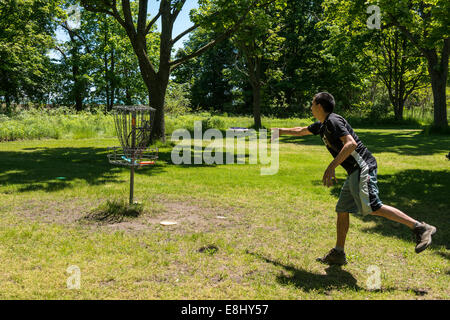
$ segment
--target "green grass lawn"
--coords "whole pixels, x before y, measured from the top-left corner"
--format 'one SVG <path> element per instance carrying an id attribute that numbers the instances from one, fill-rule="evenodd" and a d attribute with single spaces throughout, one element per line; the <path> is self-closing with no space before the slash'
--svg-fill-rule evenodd
<path id="1" fill-rule="evenodd" d="M 345 174 L 343 169 L 337 169 L 338 185 L 329 189 L 321 185 L 322 173 L 332 159 L 318 137 L 282 137 L 280 145 L 280 168 L 276 175 L 260 176 L 261 165 L 172 165 L 170 158 L 171 146 L 160 147 L 160 159 L 155 166 L 139 170 L 135 177 L 135 199 L 143 203 L 145 212 L 138 217 L 126 217 L 122 222 L 112 223 L 83 220 L 92 210 L 112 199 L 128 199 L 129 170 L 109 165 L 106 157 L 107 147 L 117 145 L 117 138 L 73 140 L 46 140 L 3 142 L 0 147 L 0 297 L 6 299 L 450 299 L 450 192 L 450 162 L 444 157 L 450 150 L 450 136 L 422 136 L 419 130 L 387 130 L 361 129 L 356 131 L 378 160 L 380 196 L 383 202 L 397 207 L 417 219 L 437 226 L 438 230 L 431 247 L 419 255 L 415 254 L 412 233 L 405 227 L 382 218 L 351 216 L 346 250 L 349 264 L 341 268 L 329 268 L 314 261 L 335 245 L 335 217 L 334 209 Z M 381 272 L 381 290 L 368 290 L 369 266 L 377 266 Z M 72 275 L 66 271 L 71 266 L 77 266 L 81 273 L 80 289 L 67 289 L 67 280 Z M 172 226 L 160 226 L 161 220 L 176 220 L 179 224 Z"/>

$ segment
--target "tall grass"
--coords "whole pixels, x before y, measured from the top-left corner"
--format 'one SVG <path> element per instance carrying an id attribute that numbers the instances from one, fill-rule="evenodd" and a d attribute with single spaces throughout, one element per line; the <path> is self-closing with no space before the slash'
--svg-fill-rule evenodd
<path id="1" fill-rule="evenodd" d="M 40 109 L 22 110 L 10 116 L 0 114 L 0 141 L 26 140 L 41 139 L 78 139 L 104 137 L 115 137 L 115 131 L 113 115 L 108 113 L 93 111 L 75 112 L 65 108 L 57 108 L 55 109 Z M 252 128 L 254 119 L 250 116 L 242 116 L 214 115 L 208 112 L 201 112 L 181 115 L 167 114 L 165 119 L 166 129 L 166 134 L 170 136 L 175 129 L 186 129 L 193 132 L 195 121 L 201 121 L 203 131 L 212 128 L 224 131 L 231 127 L 241 127 Z M 274 127 L 289 127 L 305 125 L 311 123 L 311 120 L 294 118 L 286 119 L 280 119 L 264 117 L 262 119 L 263 126 L 267 128 Z"/>
<path id="2" fill-rule="evenodd" d="M 0 113 L 0 141 L 44 139 L 77 139 L 111 137 L 115 137 L 115 131 L 113 115 L 102 111 L 88 111 L 78 112 L 65 108 L 57 108 L 53 109 L 37 109 L 23 110 L 9 116 Z M 242 116 L 223 114 L 219 115 L 206 112 L 197 112 L 185 114 L 166 114 L 165 122 L 166 128 L 166 135 L 171 135 L 176 129 L 186 129 L 193 133 L 195 121 L 201 121 L 203 131 L 212 128 L 224 131 L 232 127 L 238 127 L 253 128 L 253 116 Z M 433 122 L 432 114 L 413 114 L 405 110 L 405 120 L 398 122 L 392 118 L 374 119 L 361 118 L 357 116 L 343 114 L 353 126 L 361 127 L 393 126 L 398 127 L 421 128 Z M 264 128 L 306 126 L 315 121 L 312 117 L 308 118 L 290 118 L 282 119 L 271 117 L 262 117 L 262 124 Z"/>
<path id="3" fill-rule="evenodd" d="M 55 109 L 37 109 L 23 110 L 10 116 L 0 114 L 0 141 L 4 141 L 38 139 L 51 138 L 55 139 L 68 138 L 77 139 L 110 136 L 114 136 L 114 124 L 112 115 L 99 112 L 80 112 L 78 113 L 72 112 L 65 108 L 57 108 Z"/>
<path id="4" fill-rule="evenodd" d="M 232 127 L 237 127 L 252 128 L 254 124 L 253 116 L 240 116 L 224 114 L 222 115 L 215 115 L 208 112 L 202 112 L 200 113 L 194 113 L 178 116 L 168 115 L 166 119 L 166 133 L 170 134 L 177 129 L 187 129 L 193 133 L 195 121 L 202 121 L 202 130 L 212 128 L 224 131 Z M 289 118 L 285 119 L 281 119 L 270 117 L 262 117 L 262 124 L 264 128 L 279 127 L 289 127 L 302 126 L 311 123 L 312 119 Z"/>

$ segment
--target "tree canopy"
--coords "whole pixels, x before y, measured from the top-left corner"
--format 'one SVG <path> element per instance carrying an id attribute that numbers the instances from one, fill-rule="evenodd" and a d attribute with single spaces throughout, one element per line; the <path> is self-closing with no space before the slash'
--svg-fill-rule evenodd
<path id="1" fill-rule="evenodd" d="M 176 35 L 174 27 L 188 0 L 1 0 L 0 5 L 0 102 L 2 109 L 8 111 L 15 105 L 66 105 L 79 111 L 101 104 L 107 112 L 116 104 L 147 104 L 156 109 L 154 136 L 165 139 L 165 111 L 177 113 L 176 108 L 253 115 L 255 129 L 262 126 L 261 117 L 268 114 L 281 117 L 308 116 L 311 97 L 319 90 L 333 93 L 337 103 L 336 111 L 362 117 L 403 119 L 405 111 L 418 106 L 433 113 L 434 125 L 445 129 L 448 125 L 446 90 L 448 82 L 448 61 L 450 46 L 449 14 L 450 2 L 442 0 L 379 0 L 374 5 L 362 0 L 197 0 L 198 7 L 188 12 L 192 24 Z M 150 15 L 150 7 L 158 9 Z M 74 7 L 80 15 L 72 15 Z M 373 8 L 381 15 L 373 16 Z M 175 53 L 176 43 L 181 48 Z M 179 44 L 187 36 L 189 40 Z"/>

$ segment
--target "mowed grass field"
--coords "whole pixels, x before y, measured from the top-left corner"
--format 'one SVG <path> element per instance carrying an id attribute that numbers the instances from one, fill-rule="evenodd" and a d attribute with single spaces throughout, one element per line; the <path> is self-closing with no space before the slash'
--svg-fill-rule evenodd
<path id="1" fill-rule="evenodd" d="M 322 186 L 321 179 L 324 171 L 332 159 L 319 137 L 281 137 L 280 142 L 280 166 L 277 175 L 260 175 L 261 164 L 173 165 L 171 159 L 172 145 L 160 147 L 160 158 L 155 166 L 138 170 L 135 177 L 135 199 L 144 204 L 144 213 L 138 217 L 126 217 L 120 222 L 87 221 L 83 218 L 95 208 L 111 199 L 128 200 L 130 170 L 110 165 L 107 160 L 107 147 L 119 144 L 115 138 L 72 140 L 45 140 L 0 142 L 0 299 L 446 299 L 450 298 L 450 162 L 444 157 L 450 150 L 450 136 L 423 136 L 419 130 L 355 129 L 358 135 L 377 158 L 380 196 L 383 203 L 395 206 L 417 219 L 438 226 L 431 247 L 420 254 L 415 254 L 413 236 L 408 228 L 379 217 L 351 216 L 346 249 L 349 264 L 341 268 L 325 266 L 314 261 L 335 245 L 335 205 L 346 174 L 342 168 L 337 169 L 338 184 L 330 189 Z M 80 270 L 80 289 L 68 289 L 67 281 L 72 278 L 71 265 Z M 373 265 L 380 271 L 380 290 L 370 290 L 375 275 L 370 272 Z M 178 225 L 161 226 L 161 220 L 176 220 Z"/>

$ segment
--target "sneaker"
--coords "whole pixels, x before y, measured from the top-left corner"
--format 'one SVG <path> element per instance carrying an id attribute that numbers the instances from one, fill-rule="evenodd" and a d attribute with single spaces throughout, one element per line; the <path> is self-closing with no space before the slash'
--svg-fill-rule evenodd
<path id="1" fill-rule="evenodd" d="M 416 238 L 416 242 L 415 253 L 419 253 L 426 249 L 432 242 L 432 238 L 431 238 L 436 232 L 436 227 L 427 224 L 423 222 L 422 222 L 413 229 L 413 232 Z"/>
<path id="2" fill-rule="evenodd" d="M 323 257 L 317 258 L 316 261 L 326 264 L 331 265 L 339 265 L 339 266 L 347 264 L 346 256 L 344 252 L 343 251 L 339 251 L 334 248 L 333 248 Z"/>

